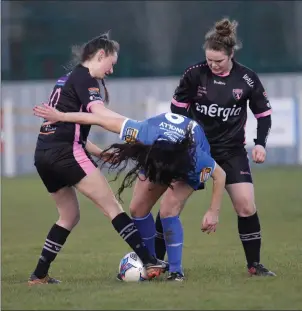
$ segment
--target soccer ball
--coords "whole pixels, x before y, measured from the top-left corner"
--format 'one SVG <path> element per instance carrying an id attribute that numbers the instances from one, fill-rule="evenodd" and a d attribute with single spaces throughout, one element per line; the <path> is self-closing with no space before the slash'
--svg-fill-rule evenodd
<path id="1" fill-rule="evenodd" d="M 134 282 L 143 281 L 147 279 L 147 274 L 142 262 L 135 252 L 130 252 L 124 256 L 120 262 L 119 267 L 119 272 L 121 277 L 123 281 L 128 282 Z"/>

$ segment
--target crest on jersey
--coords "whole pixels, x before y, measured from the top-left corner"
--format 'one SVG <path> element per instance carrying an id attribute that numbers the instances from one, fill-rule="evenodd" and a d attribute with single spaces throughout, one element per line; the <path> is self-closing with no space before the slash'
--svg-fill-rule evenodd
<path id="1" fill-rule="evenodd" d="M 133 128 L 130 128 L 130 127 L 126 129 L 124 139 L 127 143 L 130 143 L 135 142 L 138 135 L 138 130 Z"/>
<path id="2" fill-rule="evenodd" d="M 232 94 L 233 92 L 233 96 L 237 101 L 241 99 L 243 92 L 243 90 L 241 89 L 233 89 Z"/>
<path id="3" fill-rule="evenodd" d="M 200 174 L 200 182 L 202 182 L 202 183 L 207 181 L 211 175 L 212 169 L 211 167 L 207 167 L 203 169 L 202 170 Z"/>

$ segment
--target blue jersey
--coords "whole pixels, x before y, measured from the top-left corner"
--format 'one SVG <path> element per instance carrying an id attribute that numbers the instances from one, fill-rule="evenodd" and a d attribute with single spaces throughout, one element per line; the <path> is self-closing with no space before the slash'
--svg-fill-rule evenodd
<path id="1" fill-rule="evenodd" d="M 175 142 L 184 138 L 188 129 L 191 128 L 196 148 L 196 166 L 194 174 L 190 174 L 187 181 L 190 186 L 196 190 L 211 176 L 215 168 L 215 162 L 210 153 L 210 146 L 203 130 L 198 123 L 189 118 L 177 114 L 169 113 L 164 113 L 142 121 L 137 121 L 128 119 L 124 123 L 120 135 L 121 140 L 128 142 L 135 140 L 139 141 L 144 144 L 152 144 L 158 140 L 166 140 Z"/>

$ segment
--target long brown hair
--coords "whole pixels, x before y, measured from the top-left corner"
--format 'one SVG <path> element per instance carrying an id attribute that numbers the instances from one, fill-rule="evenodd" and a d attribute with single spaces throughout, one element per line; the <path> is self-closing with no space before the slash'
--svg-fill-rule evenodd
<path id="1" fill-rule="evenodd" d="M 234 20 L 235 21 L 231 21 L 227 18 L 225 18 L 215 23 L 215 25 L 205 36 L 204 50 L 209 49 L 217 51 L 223 51 L 229 56 L 236 50 L 240 49 L 242 45 L 237 38 L 237 30 L 238 22 Z"/>
<path id="2" fill-rule="evenodd" d="M 73 58 L 71 64 L 74 66 L 80 63 L 82 63 L 92 58 L 96 54 L 98 50 L 103 49 L 106 56 L 111 55 L 116 52 L 117 54 L 120 48 L 119 43 L 115 41 L 110 39 L 109 32 L 106 32 L 92 39 L 86 43 L 81 46 L 76 45 L 72 47 L 72 52 Z M 109 93 L 106 87 L 105 80 L 101 79 L 102 86 L 104 87 L 105 97 L 104 99 L 105 103 L 109 103 Z"/>

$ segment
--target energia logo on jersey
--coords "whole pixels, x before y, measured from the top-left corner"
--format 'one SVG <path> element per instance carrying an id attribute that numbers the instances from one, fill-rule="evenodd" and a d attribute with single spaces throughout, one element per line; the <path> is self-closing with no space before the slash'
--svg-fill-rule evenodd
<path id="1" fill-rule="evenodd" d="M 220 107 L 216 104 L 212 104 L 208 106 L 199 104 L 200 103 L 195 103 L 197 111 L 211 117 L 221 117 L 222 119 L 222 121 L 226 121 L 230 118 L 228 117 L 237 116 L 240 114 L 242 108 L 235 105 L 234 104 L 232 108 L 226 108 Z"/>

